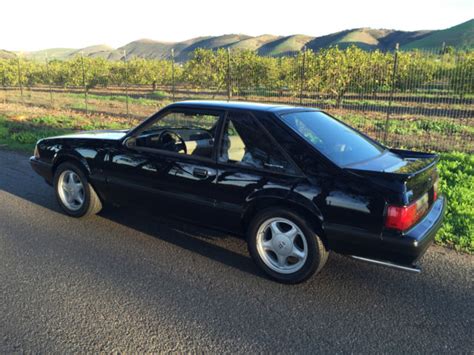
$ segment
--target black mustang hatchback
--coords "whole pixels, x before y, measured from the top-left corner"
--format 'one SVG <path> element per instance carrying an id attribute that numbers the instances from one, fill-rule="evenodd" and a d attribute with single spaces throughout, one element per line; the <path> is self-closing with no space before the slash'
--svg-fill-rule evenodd
<path id="1" fill-rule="evenodd" d="M 302 282 L 323 268 L 330 250 L 363 260 L 410 271 L 419 271 L 415 264 L 431 243 L 442 222 L 446 200 L 438 194 L 437 155 L 388 148 L 318 109 L 235 102 L 191 101 L 170 104 L 130 131 L 93 131 L 43 139 L 38 142 L 31 162 L 32 168 L 54 186 L 58 202 L 68 215 L 82 217 L 98 213 L 104 203 L 118 204 L 131 203 L 157 210 L 160 206 L 176 216 L 215 228 L 246 235 L 250 253 L 258 266 L 274 279 L 287 283 Z"/>

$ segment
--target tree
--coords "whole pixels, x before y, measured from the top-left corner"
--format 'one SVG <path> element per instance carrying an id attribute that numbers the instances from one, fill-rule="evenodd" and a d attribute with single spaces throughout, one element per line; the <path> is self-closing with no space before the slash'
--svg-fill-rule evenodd
<path id="1" fill-rule="evenodd" d="M 17 68 L 17 64 L 16 59 L 0 59 L 0 79 L 2 86 L 6 87 L 7 86 L 14 86 L 18 84 Z"/>
<path id="2" fill-rule="evenodd" d="M 314 58 L 315 73 L 320 76 L 318 85 L 323 93 L 331 93 L 335 98 L 337 107 L 341 106 L 343 97 L 349 89 L 359 89 L 362 87 L 361 82 L 357 80 L 363 76 L 365 66 L 363 64 L 368 53 L 354 46 L 341 50 L 337 46 L 321 50 Z"/>
<path id="3" fill-rule="evenodd" d="M 183 77 L 185 81 L 198 87 L 212 89 L 218 92 L 225 87 L 225 81 L 227 73 L 227 51 L 223 49 L 220 49 L 216 51 L 201 49 L 199 48 L 194 51 L 190 60 L 184 64 Z"/>
<path id="4" fill-rule="evenodd" d="M 451 69 L 449 73 L 449 84 L 451 89 L 462 99 L 465 95 L 474 93 L 474 52 L 468 52 L 460 53 L 457 58 L 454 68 Z"/>
<path id="5" fill-rule="evenodd" d="M 402 91 L 411 91 L 422 88 L 427 85 L 433 82 L 434 76 L 436 69 L 436 63 L 434 55 L 415 50 L 410 52 L 398 52 L 398 63 L 395 76 L 394 89 Z"/>

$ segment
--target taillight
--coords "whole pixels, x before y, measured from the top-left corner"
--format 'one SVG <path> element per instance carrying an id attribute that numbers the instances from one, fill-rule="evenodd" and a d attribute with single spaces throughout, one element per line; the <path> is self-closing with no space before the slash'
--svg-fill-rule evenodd
<path id="1" fill-rule="evenodd" d="M 387 209 L 387 214 L 386 218 L 385 225 L 388 228 L 394 229 L 402 231 L 406 230 L 415 224 L 425 213 L 428 209 L 429 205 L 428 200 L 428 194 L 425 194 L 418 200 L 414 203 L 408 206 L 396 206 L 390 205 Z"/>

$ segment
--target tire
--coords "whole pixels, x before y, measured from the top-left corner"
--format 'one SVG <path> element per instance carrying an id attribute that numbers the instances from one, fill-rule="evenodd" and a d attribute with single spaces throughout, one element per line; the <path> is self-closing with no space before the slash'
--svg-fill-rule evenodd
<path id="1" fill-rule="evenodd" d="M 83 171 L 77 164 L 70 162 L 63 163 L 56 169 L 54 177 L 54 187 L 57 200 L 60 206 L 66 214 L 78 218 L 94 215 L 101 211 L 102 207 L 102 204 L 97 194 L 92 186 L 88 181 L 86 174 Z"/>
<path id="2" fill-rule="evenodd" d="M 320 238 L 306 221 L 299 215 L 287 209 L 275 207 L 263 210 L 256 215 L 249 224 L 247 239 L 249 251 L 255 263 L 271 278 L 281 283 L 294 284 L 302 282 L 321 271 L 327 260 L 329 253 Z"/>

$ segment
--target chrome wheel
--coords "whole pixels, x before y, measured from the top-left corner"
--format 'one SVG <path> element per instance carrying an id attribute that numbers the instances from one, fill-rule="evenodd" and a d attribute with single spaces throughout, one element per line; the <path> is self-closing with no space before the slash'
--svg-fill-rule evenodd
<path id="1" fill-rule="evenodd" d="M 64 170 L 59 177 L 57 189 L 61 201 L 65 207 L 72 211 L 76 211 L 80 209 L 83 205 L 85 200 L 85 190 L 82 182 L 78 174 L 71 170 Z"/>
<path id="2" fill-rule="evenodd" d="M 305 263 L 308 256 L 308 247 L 305 235 L 297 225 L 288 219 L 278 217 L 269 219 L 261 224 L 257 232 L 257 250 L 262 260 L 269 268 L 278 273 L 289 274 L 299 271 Z"/>

